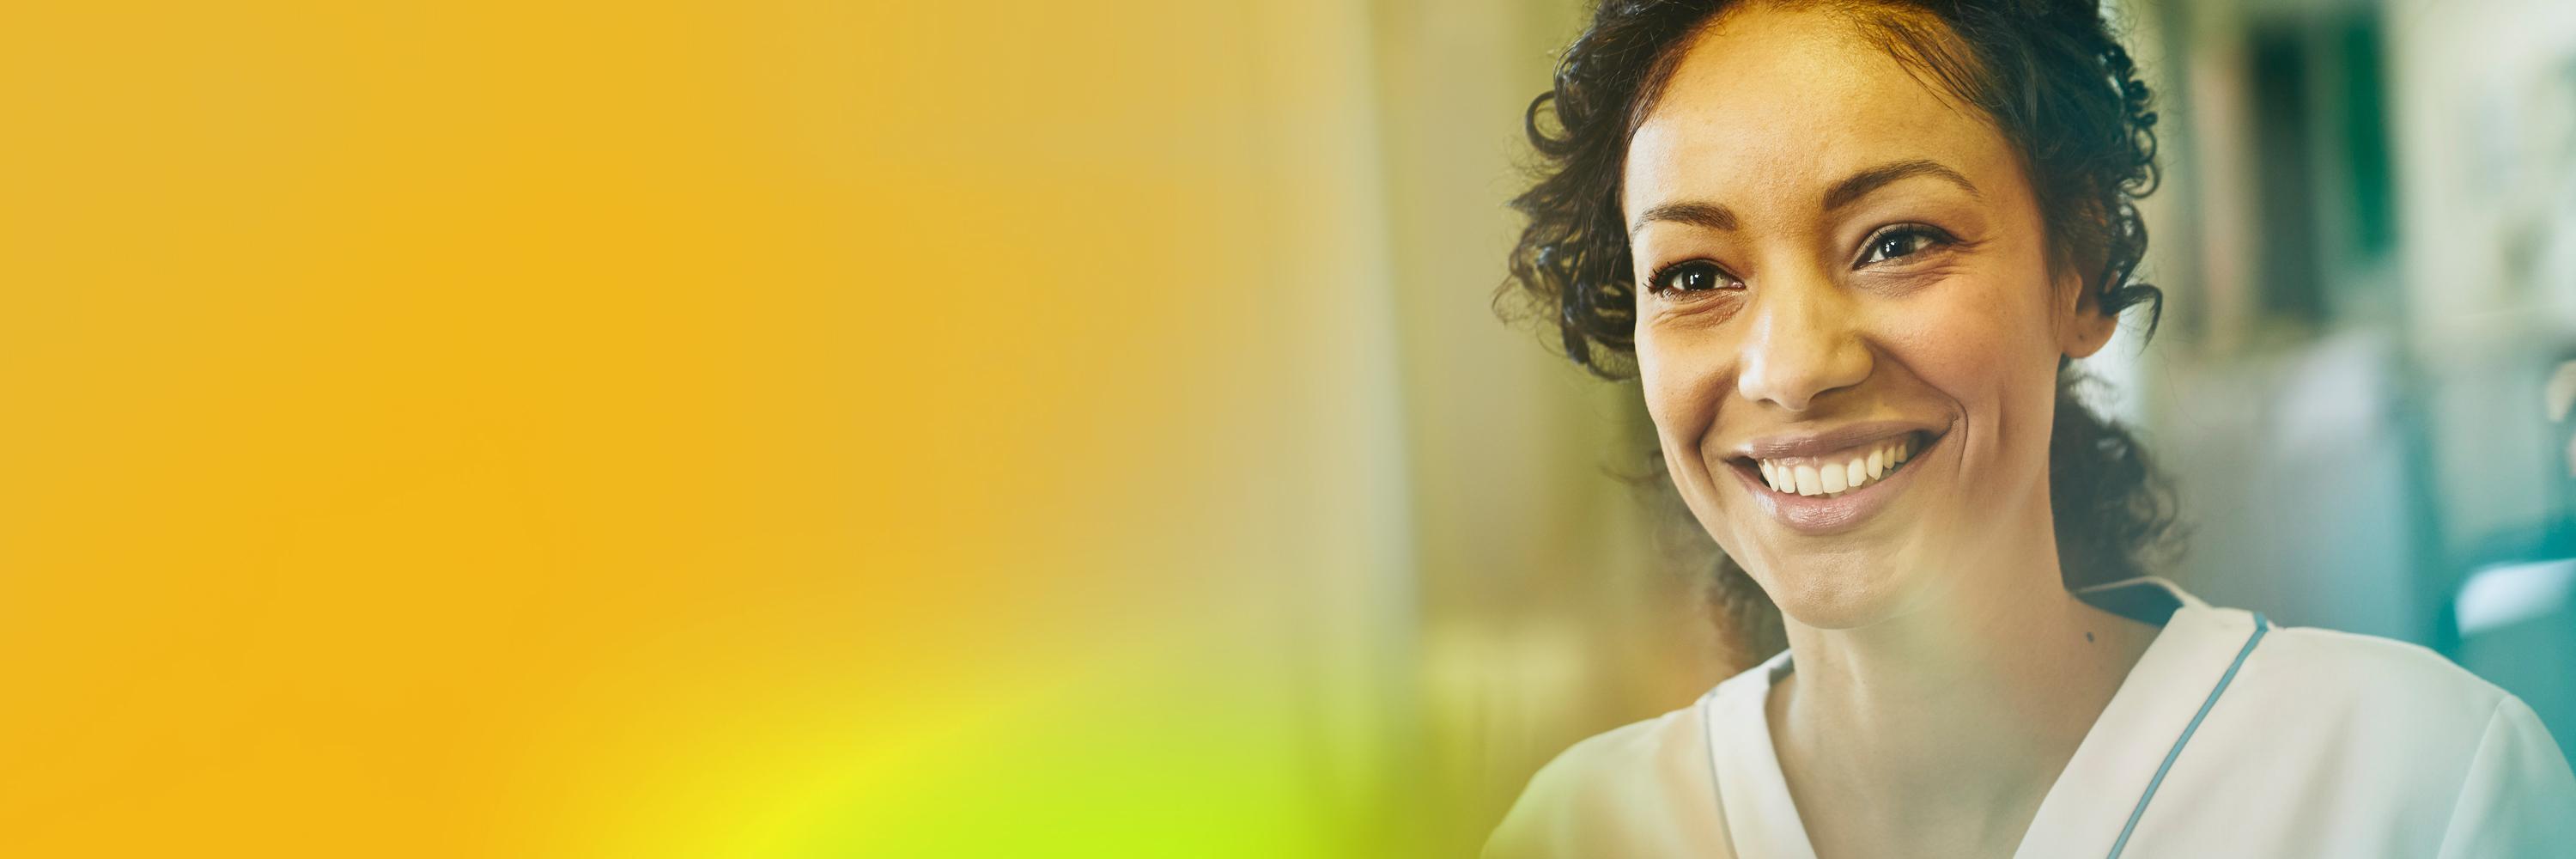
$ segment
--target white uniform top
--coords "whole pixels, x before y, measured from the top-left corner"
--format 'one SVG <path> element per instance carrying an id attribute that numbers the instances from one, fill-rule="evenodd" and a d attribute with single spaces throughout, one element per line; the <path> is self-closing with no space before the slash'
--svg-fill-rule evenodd
<path id="1" fill-rule="evenodd" d="M 2045 796 L 2015 857 L 2576 857 L 2576 779 L 2557 745 L 2525 703 L 2420 646 L 2318 629 L 2275 627 L 2255 613 L 2209 606 L 2159 578 L 2089 588 L 2080 596 L 2104 609 L 2162 626 Z M 1792 668 L 1787 653 L 1721 683 L 1688 707 L 1586 739 L 1540 770 L 1485 847 L 1487 858 L 1676 856 L 1812 859 L 1815 855 L 1778 763 L 1763 709 L 1768 690 Z"/>

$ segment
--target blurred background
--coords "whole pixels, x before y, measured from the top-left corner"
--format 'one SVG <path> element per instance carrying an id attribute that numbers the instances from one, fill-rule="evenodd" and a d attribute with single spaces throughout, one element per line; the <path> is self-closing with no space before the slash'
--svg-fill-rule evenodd
<path id="1" fill-rule="evenodd" d="M 1634 481 L 1653 442 L 1634 386 L 1591 380 L 1489 307 L 1516 224 L 1521 112 L 1586 14 L 1571 0 L 902 4 L 762 1 L 717 3 L 78 4 L 0 11 L 0 500 L 0 855 L 1416 856 L 1470 854 L 1537 766 L 1579 738 L 1683 705 L 1747 660 L 1719 646 L 1685 542 L 1666 539 Z M 2161 104 L 2165 187 L 2144 205 L 2154 239 L 2144 273 L 2170 296 L 2163 332 L 2092 360 L 2105 407 L 2140 426 L 2178 483 L 2192 542 L 2169 576 L 2211 602 L 2433 646 L 2529 700 L 2561 738 L 2576 737 L 2576 489 L 2549 379 L 2576 351 L 2576 9 L 2559 0 L 2142 0 L 2116 4 Z"/>

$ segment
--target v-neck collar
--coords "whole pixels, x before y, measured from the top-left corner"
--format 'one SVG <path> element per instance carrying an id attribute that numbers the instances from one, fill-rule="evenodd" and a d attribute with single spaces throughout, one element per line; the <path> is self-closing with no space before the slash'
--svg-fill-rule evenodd
<path id="1" fill-rule="evenodd" d="M 2191 727 L 2211 693 L 2238 661 L 2256 622 L 2250 612 L 2212 607 L 2161 578 L 2148 577 L 2078 590 L 2078 596 L 2105 610 L 2161 627 L 2044 797 L 2014 855 L 2015 859 L 2108 854 L 2177 740 Z M 1704 722 L 1721 811 L 1737 856 L 1815 859 L 1815 850 L 1789 792 L 1765 714 L 1768 692 L 1794 667 L 1785 651 L 1722 683 L 1708 695 Z"/>
<path id="2" fill-rule="evenodd" d="M 1769 689 L 1790 670 L 1790 653 L 1785 650 L 1760 665 L 1721 683 L 1713 692 L 1707 708 L 1706 730 L 1722 817 L 1733 840 L 1734 857 L 1777 857 L 1781 859 L 1816 859 L 1815 851 L 1787 786 L 1764 711 Z"/>

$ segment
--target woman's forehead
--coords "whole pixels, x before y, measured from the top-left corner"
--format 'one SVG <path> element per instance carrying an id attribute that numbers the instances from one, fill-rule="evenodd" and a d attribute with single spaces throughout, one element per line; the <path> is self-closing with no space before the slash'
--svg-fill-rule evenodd
<path id="1" fill-rule="evenodd" d="M 1987 185 L 1984 175 L 2014 167 L 2008 144 L 1983 116 L 1933 88 L 1880 45 L 1863 36 L 1849 19 L 1826 12 L 1766 9 L 1730 14 L 1683 46 L 1684 54 L 1630 142 L 1622 194 L 1631 213 L 1666 197 L 1745 196 L 1747 204 L 1821 194 L 1824 184 L 1870 165 L 1913 160 L 1934 160 Z"/>

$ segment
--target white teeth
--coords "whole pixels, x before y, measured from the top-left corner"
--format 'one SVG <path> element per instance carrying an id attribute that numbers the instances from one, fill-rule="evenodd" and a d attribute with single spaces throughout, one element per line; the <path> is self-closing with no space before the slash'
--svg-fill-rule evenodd
<path id="1" fill-rule="evenodd" d="M 1765 483 L 1776 491 L 1791 494 L 1832 497 L 1868 486 L 1895 472 L 1914 452 L 1913 438 L 1906 437 L 1895 439 L 1838 463 L 1825 464 L 1777 462 L 1769 460 L 1755 460 Z"/>

